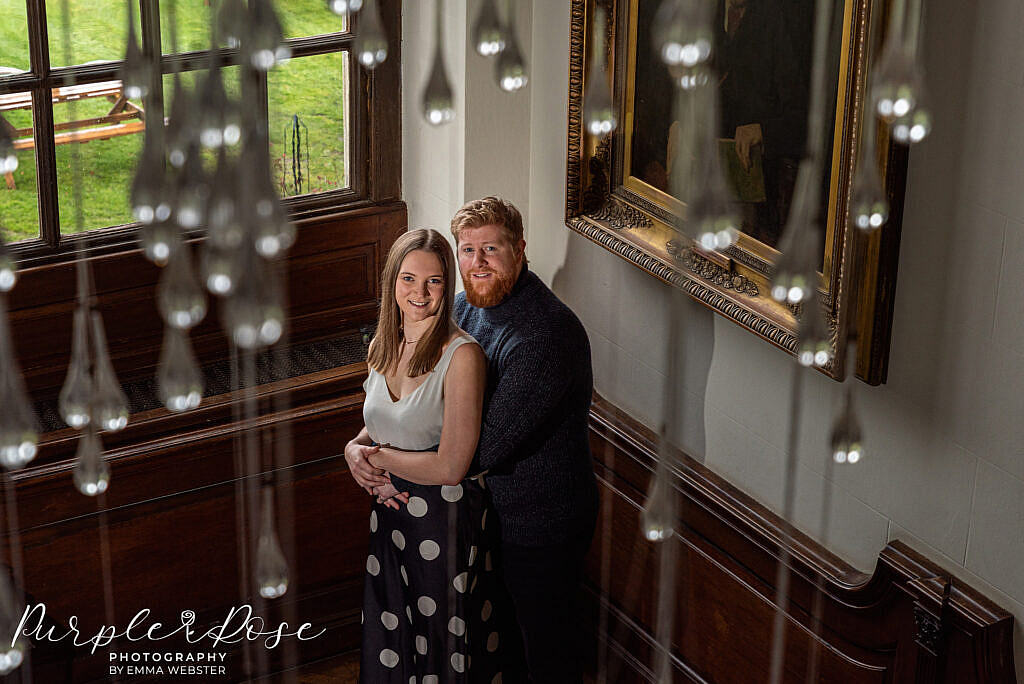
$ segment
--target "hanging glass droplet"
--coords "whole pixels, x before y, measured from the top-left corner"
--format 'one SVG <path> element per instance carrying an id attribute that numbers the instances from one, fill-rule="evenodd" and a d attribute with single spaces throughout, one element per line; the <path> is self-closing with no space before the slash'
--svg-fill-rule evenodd
<path id="1" fill-rule="evenodd" d="M 502 52 L 506 44 L 506 36 L 498 14 L 494 0 L 483 0 L 473 28 L 473 44 L 478 54 L 484 57 L 492 57 Z"/>
<path id="2" fill-rule="evenodd" d="M 265 139 L 257 138 L 246 148 L 246 155 L 243 159 L 243 166 L 248 174 L 246 186 L 250 194 L 247 201 L 248 219 L 256 251 L 265 258 L 275 258 L 289 249 L 295 241 L 296 231 L 294 224 L 290 221 L 275 189 L 267 156 Z"/>
<path id="3" fill-rule="evenodd" d="M 201 264 L 201 272 L 206 289 L 212 294 L 218 296 L 226 296 L 233 292 L 241 271 L 236 256 L 237 249 L 230 250 L 216 246 L 211 241 L 207 241 L 203 248 Z"/>
<path id="4" fill-rule="evenodd" d="M 152 72 L 149 62 L 145 57 L 140 48 L 136 32 L 134 9 L 135 0 L 128 0 L 128 21 L 127 42 L 124 60 L 119 72 L 119 76 L 122 82 L 122 90 L 126 98 L 130 100 L 135 100 L 143 98 L 148 95 L 152 79 Z"/>
<path id="5" fill-rule="evenodd" d="M 866 113 L 867 120 L 860 143 L 860 150 L 850 203 L 850 219 L 854 226 L 864 232 L 874 232 L 887 222 L 889 212 L 888 203 L 878 171 L 877 159 L 875 153 L 875 134 L 876 126 L 874 109 L 869 107 Z"/>
<path id="6" fill-rule="evenodd" d="M 799 322 L 798 341 L 796 352 L 798 362 L 805 367 L 817 366 L 823 369 L 830 364 L 834 357 L 831 332 L 828 327 L 818 291 L 814 288 L 810 297 L 804 301 Z"/>
<path id="7" fill-rule="evenodd" d="M 282 26 L 271 0 L 251 0 L 249 8 L 250 17 L 249 32 L 242 44 L 242 48 L 249 56 L 249 62 L 257 70 L 266 72 L 275 66 L 287 62 L 291 55 L 291 50 L 284 42 Z"/>
<path id="8" fill-rule="evenodd" d="M 738 238 L 741 225 L 721 166 L 718 145 L 718 115 L 717 88 L 701 88 L 690 93 L 688 97 L 695 98 L 695 120 L 689 123 L 697 127 L 697 158 L 691 183 L 700 188 L 694 199 L 688 218 L 694 229 L 695 240 L 704 250 L 723 250 L 733 245 Z"/>
<path id="9" fill-rule="evenodd" d="M 218 34 L 228 47 L 236 49 L 244 42 L 246 26 L 250 20 L 248 11 L 243 0 L 222 0 L 217 13 L 217 22 L 216 26 Z"/>
<path id="10" fill-rule="evenodd" d="M 113 432 L 119 431 L 127 425 L 129 412 L 127 398 L 118 382 L 109 356 L 102 319 L 98 312 L 94 311 L 91 314 L 91 325 L 94 362 L 93 395 L 91 405 L 92 420 L 99 421 L 99 428 Z"/>
<path id="11" fill-rule="evenodd" d="M 73 469 L 73 480 L 76 488 L 83 494 L 89 496 L 95 496 L 107 491 L 110 477 L 109 467 L 103 458 L 103 452 L 102 443 L 98 435 L 94 423 L 90 422 L 86 427 L 81 436 L 76 454 L 76 460 Z"/>
<path id="12" fill-rule="evenodd" d="M 17 268 L 15 259 L 13 254 L 4 241 L 2 236 L 3 230 L 0 225 L 0 293 L 10 291 L 15 286 L 17 279 Z"/>
<path id="13" fill-rule="evenodd" d="M 254 349 L 276 343 L 283 332 L 284 314 L 280 287 L 276 276 L 262 259 L 252 251 L 243 261 L 241 272 L 246 275 L 237 284 L 235 291 L 225 303 L 225 321 L 232 341 L 240 348 Z"/>
<path id="14" fill-rule="evenodd" d="M 138 160 L 130 191 L 130 200 L 133 217 L 144 225 L 167 220 L 171 212 L 164 156 L 158 133 L 154 131 L 147 131 L 142 152 Z"/>
<path id="15" fill-rule="evenodd" d="M 921 27 L 923 19 L 920 0 L 904 0 L 900 7 L 894 10 L 888 37 L 878 64 L 872 77 L 873 87 L 872 97 L 879 115 L 892 124 L 892 138 L 903 144 L 913 144 L 921 141 L 931 132 L 932 118 L 926 103 L 927 99 L 919 52 Z"/>
<path id="16" fill-rule="evenodd" d="M 771 296 L 777 301 L 794 305 L 809 299 L 817 283 L 820 254 L 821 232 L 817 230 L 819 218 L 816 183 L 813 162 L 805 160 L 798 171 L 797 185 L 792 209 L 778 246 L 781 255 L 776 263 L 772 279 Z"/>
<path id="17" fill-rule="evenodd" d="M 174 220 L 180 228 L 186 231 L 196 229 L 201 225 L 206 209 L 206 202 L 209 191 L 209 184 L 202 163 L 197 144 L 193 143 L 183 167 L 177 174 L 175 181 L 175 188 L 173 212 Z"/>
<path id="18" fill-rule="evenodd" d="M 860 426 L 854 410 L 852 394 L 852 384 L 847 380 L 847 387 L 844 393 L 843 404 L 833 426 L 830 439 L 830 444 L 833 458 L 835 462 L 841 464 L 846 463 L 855 464 L 863 457 L 862 435 Z"/>
<path id="19" fill-rule="evenodd" d="M 139 230 L 139 240 L 146 258 L 158 266 L 165 266 L 172 254 L 180 245 L 180 236 L 178 228 L 174 223 L 164 222 L 141 226 Z"/>
<path id="20" fill-rule="evenodd" d="M 506 92 L 517 92 L 526 86 L 528 82 L 528 73 L 525 62 L 520 49 L 514 26 L 514 6 L 512 2 L 506 1 L 506 22 L 505 29 L 506 43 L 496 62 L 496 71 L 499 87 Z"/>
<path id="21" fill-rule="evenodd" d="M 187 333 L 179 329 L 166 326 L 157 375 L 158 397 L 166 408 L 173 412 L 182 412 L 196 408 L 201 402 L 204 384 L 203 376 L 194 355 Z"/>
<path id="22" fill-rule="evenodd" d="M 363 5 L 363 0 L 326 0 L 327 8 L 339 16 L 344 16 L 359 12 Z"/>
<path id="23" fill-rule="evenodd" d="M 157 290 L 157 301 L 160 312 L 166 324 L 179 329 L 186 330 L 198 324 L 204 318 L 207 308 L 205 293 L 198 283 L 193 269 L 190 249 L 183 245 L 181 249 L 175 251 L 161 275 Z"/>
<path id="24" fill-rule="evenodd" d="M 59 396 L 58 406 L 62 419 L 73 428 L 80 429 L 90 422 L 90 405 L 93 389 L 89 348 L 89 309 L 80 303 L 73 316 L 72 350 L 67 374 Z"/>
<path id="25" fill-rule="evenodd" d="M 37 450 L 38 434 L 36 419 L 27 395 L 15 354 L 9 328 L 5 298 L 0 296 L 0 407 L 4 407 L 0 411 L 0 465 L 7 469 L 22 467 L 34 458 Z"/>
<path id="26" fill-rule="evenodd" d="M 166 130 L 167 159 L 174 168 L 180 169 L 185 164 L 190 147 L 198 138 L 197 124 L 194 109 L 197 106 L 192 95 L 182 85 L 179 73 L 174 72 L 169 121 Z"/>
<path id="27" fill-rule="evenodd" d="M 359 15 L 356 39 L 354 45 L 356 61 L 368 70 L 373 70 L 387 59 L 388 51 L 388 44 L 381 20 L 377 0 L 365 0 L 362 10 Z"/>
<path id="28" fill-rule="evenodd" d="M 714 37 L 708 8 L 713 8 L 714 4 L 699 0 L 664 0 L 657 12 L 653 23 L 654 47 L 662 61 L 669 67 L 681 66 L 691 68 L 708 61 L 711 55 Z"/>
<path id="29" fill-rule="evenodd" d="M 435 0 L 435 47 L 432 67 L 422 99 L 424 116 L 429 124 L 436 125 L 441 125 L 454 120 L 455 116 L 453 93 L 447 76 L 443 57 L 442 26 L 443 17 L 442 10 L 442 0 Z"/>
<path id="30" fill-rule="evenodd" d="M 223 147 L 219 150 L 217 166 L 210 189 L 210 195 L 207 203 L 205 220 L 209 240 L 217 247 L 223 249 L 234 249 L 241 243 L 245 233 L 245 229 L 241 222 L 239 203 L 237 201 L 240 187 L 238 180 L 239 166 L 227 157 Z"/>
<path id="31" fill-rule="evenodd" d="M 209 71 L 199 91 L 199 103 L 200 107 L 198 128 L 200 144 L 207 149 L 215 149 L 225 145 L 234 145 L 239 141 L 241 134 L 241 124 L 238 110 L 229 99 L 226 93 L 220 68 L 214 66 Z"/>
<path id="32" fill-rule="evenodd" d="M 256 558 L 256 579 L 261 597 L 269 599 L 279 598 L 286 593 L 288 585 L 288 566 L 277 537 L 274 521 L 273 490 L 272 486 L 264 486 L 262 493 L 262 504 L 261 519 Z"/>
<path id="33" fill-rule="evenodd" d="M 25 651 L 28 647 L 28 641 L 21 638 L 20 628 L 25 608 L 23 602 L 15 592 L 9 575 L 5 570 L 0 577 L 0 634 L 13 635 L 11 639 L 4 638 L 0 648 L 0 676 L 6 675 L 18 668 L 23 663 Z"/>
<path id="34" fill-rule="evenodd" d="M 12 173 L 18 169 L 18 158 L 14 147 L 13 140 L 4 126 L 0 126 L 0 174 L 5 174 Z"/>
<path id="35" fill-rule="evenodd" d="M 603 8 L 597 7 L 595 17 L 595 39 L 592 44 L 589 57 L 590 63 L 584 107 L 584 127 L 591 135 L 598 136 L 608 135 L 617 128 L 618 121 L 608 82 L 607 62 L 604 50 L 605 42 L 605 26 L 606 16 Z"/>
<path id="36" fill-rule="evenodd" d="M 664 463 L 660 461 L 652 477 L 644 507 L 642 511 L 642 527 L 645 538 L 653 542 L 662 542 L 671 538 L 674 533 L 676 524 L 676 498 L 677 494 L 671 482 L 671 475 Z"/>

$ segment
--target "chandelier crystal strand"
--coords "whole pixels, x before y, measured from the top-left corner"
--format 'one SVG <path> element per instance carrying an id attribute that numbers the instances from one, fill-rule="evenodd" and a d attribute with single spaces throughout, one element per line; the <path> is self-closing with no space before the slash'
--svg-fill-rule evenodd
<path id="1" fill-rule="evenodd" d="M 853 398 L 852 383 L 847 381 L 841 408 L 833 424 L 830 439 L 830 444 L 833 461 L 838 464 L 855 464 L 860 461 L 863 455 L 862 434 L 860 424 L 855 412 Z"/>
<path id="2" fill-rule="evenodd" d="M 442 25 L 443 21 L 443 0 L 435 0 L 435 49 L 432 67 L 422 99 L 423 111 L 427 122 L 436 126 L 451 122 L 455 117 L 455 113 L 452 89 L 447 76 L 443 55 Z"/>
<path id="3" fill-rule="evenodd" d="M 240 196 L 241 187 L 238 182 L 237 177 L 239 170 L 238 166 L 226 153 L 222 147 L 218 152 L 217 164 L 206 207 L 205 223 L 208 241 L 220 249 L 236 249 L 245 237 L 245 229 L 241 223 L 240 208 L 236 198 Z"/>
<path id="4" fill-rule="evenodd" d="M 291 55 L 291 49 L 285 42 L 281 23 L 271 0 L 250 0 L 248 31 L 242 42 L 242 51 L 248 55 L 249 64 L 258 71 L 266 72 L 276 66 L 287 62 Z"/>
<path id="5" fill-rule="evenodd" d="M 38 433 L 36 418 L 26 391 L 17 361 L 8 322 L 6 295 L 0 295 L 0 404 L 3 408 L 0 412 L 0 465 L 8 470 L 24 466 L 35 457 L 37 449 Z"/>
<path id="6" fill-rule="evenodd" d="M 190 329 L 202 321 L 206 314 L 207 304 L 205 293 L 198 283 L 192 265 L 191 251 L 186 244 L 176 251 L 161 274 L 157 289 L 157 304 L 164 321 L 169 326 L 184 330 Z"/>
<path id="7" fill-rule="evenodd" d="M 98 421 L 98 428 L 112 432 L 120 431 L 127 425 L 129 413 L 127 398 L 118 382 L 108 351 L 105 333 L 101 316 L 98 311 L 90 311 L 92 340 L 92 348 L 94 355 L 93 391 L 91 403 L 91 414 L 92 420 Z"/>
<path id="8" fill-rule="evenodd" d="M 294 244 L 297 229 L 289 219 L 275 188 L 267 152 L 268 144 L 266 137 L 261 134 L 253 134 L 251 142 L 244 150 L 241 165 L 242 171 L 247 175 L 243 177 L 243 184 L 251 194 L 245 205 L 250 214 L 248 220 L 255 248 L 258 254 L 265 258 L 274 258 L 283 254 Z"/>
<path id="9" fill-rule="evenodd" d="M 97 433 L 94 421 L 90 421 L 82 433 L 76 454 L 73 470 L 73 481 L 79 492 L 87 496 L 96 496 L 105 492 L 109 485 L 110 475 L 109 467 L 103 458 L 103 452 L 102 443 Z"/>
<path id="10" fill-rule="evenodd" d="M 862 232 L 869 233 L 876 231 L 888 221 L 889 211 L 888 201 L 879 170 L 877 150 L 879 143 L 877 128 L 878 120 L 875 81 L 877 70 L 872 68 L 869 72 L 869 81 L 864 90 L 867 102 L 863 108 L 864 117 L 849 210 L 851 223 Z M 880 23 L 879 18 L 882 11 L 876 2 L 870 4 L 870 35 L 876 35 Z M 869 59 L 877 58 L 873 50 L 869 50 Z"/>
<path id="11" fill-rule="evenodd" d="M 484 57 L 492 57 L 502 52 L 506 45 L 506 36 L 495 5 L 495 0 L 483 0 L 473 28 L 473 43 L 477 53 Z"/>
<path id="12" fill-rule="evenodd" d="M 127 99 L 141 99 L 148 95 L 152 78 L 151 64 L 144 55 L 140 47 L 135 26 L 134 5 L 136 0 L 127 0 L 128 10 L 128 19 L 127 42 L 124 60 L 119 72 L 119 76 L 122 82 L 122 90 Z"/>
<path id="13" fill-rule="evenodd" d="M 58 406 L 62 418 L 70 427 L 81 429 L 90 422 L 90 403 L 93 393 L 91 358 L 89 347 L 89 308 L 85 302 L 80 300 L 73 315 L 71 355 L 67 373 L 59 395 Z"/>
<path id="14" fill-rule="evenodd" d="M 194 111 L 197 106 L 191 93 L 182 84 L 180 75 L 176 70 L 173 75 L 173 81 L 169 120 L 166 130 L 167 159 L 175 169 L 179 169 L 183 167 L 191 143 L 198 139 L 197 123 Z"/>
<path id="15" fill-rule="evenodd" d="M 237 49 L 244 43 L 246 28 L 250 21 L 249 12 L 243 0 L 221 0 L 216 17 L 216 31 L 222 41 L 231 49 Z"/>
<path id="16" fill-rule="evenodd" d="M 921 33 L 923 26 L 923 9 L 921 0 L 910 0 L 907 19 L 908 23 L 905 49 L 907 56 L 905 63 L 909 62 L 911 74 L 908 80 L 914 92 L 911 110 L 902 115 L 897 115 L 891 126 L 892 137 L 898 142 L 909 145 L 919 143 L 930 134 L 932 127 L 932 118 L 928 103 L 928 98 L 924 80 L 923 67 L 921 55 Z"/>
<path id="17" fill-rule="evenodd" d="M 166 180 L 164 152 L 161 137 L 153 126 L 146 130 L 142 152 L 138 159 L 129 195 L 132 214 L 137 221 L 144 225 L 167 220 L 170 214 L 170 208 L 165 190 Z"/>
<path id="18" fill-rule="evenodd" d="M 608 81 L 610 76 L 608 72 L 605 37 L 606 33 L 606 14 L 603 7 L 596 7 L 594 19 L 594 39 L 590 48 L 587 87 L 583 111 L 585 129 L 593 136 L 602 137 L 608 135 L 617 128 L 618 121 Z"/>
<path id="19" fill-rule="evenodd" d="M 699 190 L 693 202 L 688 222 L 694 227 L 696 243 L 706 250 L 724 250 L 736 243 L 740 231 L 741 223 L 721 166 L 718 148 L 718 93 L 716 87 L 707 86 L 689 90 L 689 99 L 696 105 L 694 109 L 696 115 L 691 123 L 699 135 L 697 149 L 697 171 L 692 178 Z"/>
<path id="20" fill-rule="evenodd" d="M 832 342 L 832 336 L 827 324 L 819 292 L 816 287 L 811 289 L 811 296 L 802 303 L 798 335 L 797 354 L 797 362 L 804 367 L 815 367 L 824 368 L 828 366 L 834 358 Z"/>
<path id="21" fill-rule="evenodd" d="M 284 314 L 280 290 L 275 276 L 250 245 L 240 250 L 245 253 L 240 264 L 240 272 L 246 275 L 240 279 L 234 292 L 227 300 L 225 307 L 225 321 L 228 333 L 233 343 L 242 349 L 253 350 L 276 343 L 283 331 Z"/>
<path id="22" fill-rule="evenodd" d="M 520 49 L 517 35 L 515 29 L 515 6 L 512 0 L 506 0 L 505 5 L 506 20 L 505 25 L 505 36 L 506 42 L 498 57 L 496 64 L 496 72 L 499 87 L 505 92 L 514 93 L 524 88 L 528 83 L 528 71 Z"/>
<path id="23" fill-rule="evenodd" d="M 174 197 L 173 218 L 176 226 L 170 226 L 174 239 L 171 249 L 177 249 L 181 242 L 181 232 L 200 228 L 206 209 L 206 202 L 209 191 L 209 185 L 203 165 L 198 143 L 193 142 L 188 150 L 184 166 L 178 171 L 174 184 Z"/>
<path id="24" fill-rule="evenodd" d="M 3 238 L 3 227 L 0 223 L 0 293 L 8 292 L 13 289 L 17 281 L 17 268 L 14 256 Z"/>
<path id="25" fill-rule="evenodd" d="M 327 7 L 336 14 L 343 17 L 359 12 L 363 4 L 363 0 L 326 0 Z"/>
<path id="26" fill-rule="evenodd" d="M 384 32 L 377 0 L 365 0 L 360 11 L 356 38 L 354 46 L 356 59 L 365 69 L 372 71 L 386 60 L 388 53 L 388 44 L 387 37 Z"/>
<path id="27" fill-rule="evenodd" d="M 157 373 L 157 382 L 158 396 L 161 402 L 171 412 L 182 412 L 196 408 L 201 402 L 204 387 L 203 376 L 196 360 L 186 331 L 170 326 L 165 326 L 164 337 Z"/>
<path id="28" fill-rule="evenodd" d="M 662 61 L 671 70 L 678 67 L 689 69 L 708 62 L 711 56 L 714 39 L 714 33 L 709 9 L 714 5 L 703 0 L 663 0 L 656 13 L 653 25 L 653 34 L 654 47 Z"/>
<path id="29" fill-rule="evenodd" d="M 279 598 L 285 594 L 288 586 L 288 567 L 277 536 L 274 511 L 273 484 L 263 484 L 261 495 L 262 499 L 261 521 L 256 556 L 256 581 L 261 596 L 268 599 Z"/>

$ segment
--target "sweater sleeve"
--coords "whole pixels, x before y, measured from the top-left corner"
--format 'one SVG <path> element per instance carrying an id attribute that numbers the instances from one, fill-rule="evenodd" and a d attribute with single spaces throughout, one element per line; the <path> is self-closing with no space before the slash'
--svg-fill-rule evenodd
<path id="1" fill-rule="evenodd" d="M 518 340 L 502 359 L 502 370 L 485 412 L 478 449 L 479 464 L 482 469 L 490 469 L 510 463 L 520 451 L 519 447 L 526 443 L 532 443 L 536 434 L 548 424 L 555 413 L 559 412 L 564 399 L 574 384 L 574 376 L 578 361 L 571 340 L 556 339 L 548 333 L 538 336 Z"/>

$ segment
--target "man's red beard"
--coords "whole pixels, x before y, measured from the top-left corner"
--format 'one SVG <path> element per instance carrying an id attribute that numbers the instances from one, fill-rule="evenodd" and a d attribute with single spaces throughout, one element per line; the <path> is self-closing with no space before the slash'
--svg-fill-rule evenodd
<path id="1" fill-rule="evenodd" d="M 516 278 L 512 275 L 500 273 L 491 269 L 477 269 L 467 274 L 463 279 L 468 303 L 478 308 L 487 308 L 495 306 L 503 301 L 515 286 Z M 492 277 L 481 281 L 473 279 L 473 275 L 478 273 L 491 273 Z"/>

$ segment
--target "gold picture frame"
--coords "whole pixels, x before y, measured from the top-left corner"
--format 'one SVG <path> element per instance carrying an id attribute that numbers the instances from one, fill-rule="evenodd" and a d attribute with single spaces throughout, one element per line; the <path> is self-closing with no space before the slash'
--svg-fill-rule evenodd
<path id="1" fill-rule="evenodd" d="M 779 226 L 757 226 L 760 239 L 745 233 L 723 253 L 704 251 L 676 227 L 679 215 L 685 216 L 685 203 L 668 192 L 657 173 L 645 174 L 633 169 L 638 140 L 657 137 L 637 104 L 647 100 L 637 94 L 638 81 L 649 89 L 648 65 L 644 51 L 639 18 L 649 19 L 660 0 L 571 0 L 571 16 L 566 226 L 667 283 L 680 288 L 713 310 L 771 343 L 793 354 L 796 344 L 794 310 L 770 298 L 769 287 L 772 265 L 779 255 L 771 241 Z M 833 338 L 834 360 L 822 371 L 835 379 L 845 378 L 846 350 L 839 342 L 849 330 L 857 340 L 856 376 L 871 384 L 883 384 L 886 375 L 906 172 L 906 148 L 890 142 L 881 126 L 877 151 L 890 204 L 890 219 L 882 230 L 866 237 L 846 221 L 854 168 L 862 129 L 868 46 L 880 43 L 881 35 L 870 35 L 872 0 L 836 0 L 831 61 L 834 89 L 828 95 L 831 137 L 821 189 L 828 202 L 819 293 Z M 609 137 L 597 138 L 583 129 L 583 102 L 587 93 L 592 41 L 599 40 L 608 64 L 620 125 Z M 597 6 L 605 8 L 608 19 L 604 36 L 594 36 L 594 15 Z M 875 11 L 888 12 L 890 0 L 874 0 Z M 768 5 L 782 0 L 757 0 Z"/>

